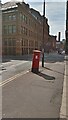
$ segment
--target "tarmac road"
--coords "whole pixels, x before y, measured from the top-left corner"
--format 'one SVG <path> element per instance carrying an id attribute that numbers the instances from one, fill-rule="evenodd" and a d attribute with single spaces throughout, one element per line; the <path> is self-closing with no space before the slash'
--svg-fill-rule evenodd
<path id="1" fill-rule="evenodd" d="M 31 71 L 32 61 L 32 55 L 26 56 L 28 55 L 23 55 L 25 56 L 17 57 L 11 57 L 3 58 L 3 62 L 0 67 L 0 69 L 3 69 L 1 70 L 0 71 L 0 76 L 2 76 L 2 81 L 4 81 L 4 80 L 9 78 L 23 71 L 28 71 L 30 69 Z M 44 59 L 45 63 L 50 63 L 63 62 L 64 60 L 64 55 L 60 55 L 56 53 L 52 53 L 48 54 L 45 53 L 45 55 Z M 41 67 L 41 62 L 40 65 Z"/>
<path id="2" fill-rule="evenodd" d="M 6 64 L 8 65 L 4 64 L 3 65 L 2 70 L 3 68 L 2 72 L 1 76 L 2 74 L 2 81 L 4 81 L 4 80 L 14 76 L 15 75 L 20 73 L 21 72 L 29 70 L 31 65 L 31 61 L 27 61 L 23 60 L 22 61 L 18 60 L 13 60 L 15 61 L 12 61 L 8 63 Z"/>
<path id="3" fill-rule="evenodd" d="M 60 114 L 60 110 L 62 98 L 63 83 L 64 79 L 65 63 L 63 60 L 61 61 L 55 61 L 57 62 L 51 61 L 53 62 L 47 61 L 49 62 L 45 63 L 45 67 L 44 68 L 40 67 L 40 71 L 39 74 L 35 74 L 30 71 L 29 71 L 26 73 L 19 76 L 18 76 L 6 84 L 2 85 L 2 117 L 5 118 L 59 118 Z"/>

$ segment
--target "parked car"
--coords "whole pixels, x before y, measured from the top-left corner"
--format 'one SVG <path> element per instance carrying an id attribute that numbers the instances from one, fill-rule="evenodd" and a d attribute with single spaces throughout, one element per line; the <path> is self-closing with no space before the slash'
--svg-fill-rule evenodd
<path id="1" fill-rule="evenodd" d="M 65 54 L 65 50 L 61 49 L 59 51 L 58 49 L 58 54 Z"/>
<path id="2" fill-rule="evenodd" d="M 65 50 L 63 50 L 61 54 L 65 54 Z"/>
<path id="3" fill-rule="evenodd" d="M 60 50 L 59 49 L 58 54 L 65 54 L 65 50 Z"/>

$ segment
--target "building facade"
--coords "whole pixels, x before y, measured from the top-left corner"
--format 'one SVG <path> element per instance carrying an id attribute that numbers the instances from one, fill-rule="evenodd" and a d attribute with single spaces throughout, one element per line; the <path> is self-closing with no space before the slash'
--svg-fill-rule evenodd
<path id="1" fill-rule="evenodd" d="M 42 30 L 43 28 L 42 17 L 39 12 L 35 11 L 36 14 L 37 12 L 37 15 L 34 15 L 33 11 L 32 13 L 32 9 L 30 9 L 28 4 L 22 3 L 9 2 L 2 5 L 2 33 L 3 33 L 2 36 L 2 54 L 5 55 L 20 55 L 33 53 L 31 52 L 35 49 L 41 50 L 40 49 L 42 45 L 42 34 L 43 30 Z M 49 27 L 47 23 L 45 23 L 46 27 L 47 27 L 45 31 L 45 37 L 46 35 L 48 39 L 48 33 L 49 35 L 48 31 Z M 46 37 L 45 40 L 46 42 Z"/>
<path id="2" fill-rule="evenodd" d="M 57 36 L 51 35 L 50 34 L 48 39 L 47 46 L 47 50 L 49 50 L 49 52 L 57 51 L 56 50 L 56 40 Z"/>
<path id="3" fill-rule="evenodd" d="M 2 54 L 5 55 L 17 55 L 30 54 L 32 53 L 34 49 L 36 49 L 40 50 L 42 47 L 43 30 L 43 18 L 37 10 L 36 12 L 33 8 L 32 10 L 29 5 L 23 2 L 21 3 L 12 2 L 8 2 L 2 5 Z M 44 43 L 45 45 L 48 40 L 49 34 L 49 27 L 46 17 L 45 20 L 45 36 L 44 34 L 45 38 Z"/>
<path id="4" fill-rule="evenodd" d="M 51 40 L 51 49 L 52 51 L 56 51 L 56 42 L 57 36 L 52 35 L 50 36 Z"/>

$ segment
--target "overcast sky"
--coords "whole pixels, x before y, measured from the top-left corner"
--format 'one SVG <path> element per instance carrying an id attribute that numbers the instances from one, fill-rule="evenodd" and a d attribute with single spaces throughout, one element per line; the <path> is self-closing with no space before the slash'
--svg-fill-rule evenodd
<path id="1" fill-rule="evenodd" d="M 66 25 L 65 27 L 66 21 L 65 22 L 66 18 L 66 0 L 45 0 L 46 5 L 46 10 L 45 15 L 48 19 L 48 23 L 50 27 L 50 34 L 53 35 L 57 35 L 58 37 L 58 32 L 61 32 L 61 40 L 65 38 L 65 33 Z M 29 3 L 30 7 L 31 7 L 37 10 L 43 15 L 43 2 L 44 0 L 24 0 L 24 2 Z M 1 0 L 2 2 L 3 3 L 4 3 L 11 0 Z M 21 1 L 23 0 L 16 0 L 15 1 Z M 12 0 L 10 1 L 14 1 L 14 0 Z"/>

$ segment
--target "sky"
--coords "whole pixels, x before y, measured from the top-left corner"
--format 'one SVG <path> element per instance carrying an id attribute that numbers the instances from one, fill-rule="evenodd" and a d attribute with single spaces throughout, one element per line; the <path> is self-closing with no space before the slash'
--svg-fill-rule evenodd
<path id="1" fill-rule="evenodd" d="M 63 38 L 64 39 L 65 39 L 65 35 L 66 25 L 66 0 L 45 0 L 45 10 L 45 15 L 48 19 L 48 23 L 50 27 L 50 35 L 56 35 L 57 37 L 57 41 L 58 39 L 58 32 L 61 32 L 61 42 Z M 44 0 L 24 0 L 25 1 L 24 2 L 29 4 L 31 8 L 33 8 L 40 12 L 41 15 L 43 15 L 43 2 Z M 10 0 L 2 0 L 0 1 L 3 3 L 10 1 Z M 15 0 L 16 1 L 23 1 L 23 0 Z M 11 1 L 15 1 L 13 0 L 11 0 Z"/>

